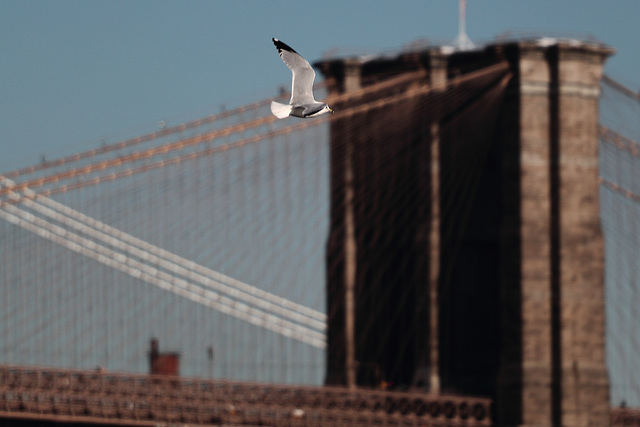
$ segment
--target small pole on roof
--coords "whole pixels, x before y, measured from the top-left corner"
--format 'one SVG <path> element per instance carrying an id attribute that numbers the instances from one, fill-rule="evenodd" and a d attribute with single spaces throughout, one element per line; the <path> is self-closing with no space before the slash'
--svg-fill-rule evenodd
<path id="1" fill-rule="evenodd" d="M 465 50 L 474 49 L 475 45 L 466 34 L 466 0 L 459 0 L 459 32 L 457 37 L 454 43 L 456 47 L 460 50 Z"/>

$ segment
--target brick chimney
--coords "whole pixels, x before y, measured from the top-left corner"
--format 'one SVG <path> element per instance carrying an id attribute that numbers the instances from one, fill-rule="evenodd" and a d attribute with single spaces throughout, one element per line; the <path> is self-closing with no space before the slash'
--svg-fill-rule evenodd
<path id="1" fill-rule="evenodd" d="M 150 374 L 155 375 L 168 375 L 179 376 L 179 353 L 175 352 L 159 353 L 159 347 L 157 338 L 152 338 L 151 342 L 150 359 Z"/>

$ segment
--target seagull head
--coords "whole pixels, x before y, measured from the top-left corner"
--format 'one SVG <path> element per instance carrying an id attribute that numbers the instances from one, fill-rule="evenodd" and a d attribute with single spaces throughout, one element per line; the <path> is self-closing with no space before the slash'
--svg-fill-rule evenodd
<path id="1" fill-rule="evenodd" d="M 305 115 L 304 117 L 315 117 L 328 113 L 334 113 L 334 111 L 326 104 L 322 104 L 322 107 L 318 110 L 309 115 Z"/>

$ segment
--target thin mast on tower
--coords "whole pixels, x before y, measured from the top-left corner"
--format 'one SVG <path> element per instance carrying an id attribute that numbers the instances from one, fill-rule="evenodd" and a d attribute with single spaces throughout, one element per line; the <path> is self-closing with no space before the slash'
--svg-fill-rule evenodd
<path id="1" fill-rule="evenodd" d="M 454 44 L 458 50 L 465 50 L 474 49 L 475 45 L 466 34 L 466 0 L 459 0 L 459 32 L 457 37 L 454 41 Z"/>

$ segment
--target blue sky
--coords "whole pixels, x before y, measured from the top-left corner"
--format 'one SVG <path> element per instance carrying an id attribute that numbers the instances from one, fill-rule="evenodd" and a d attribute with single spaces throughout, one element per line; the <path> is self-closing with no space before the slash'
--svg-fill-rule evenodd
<path id="1" fill-rule="evenodd" d="M 370 0 L 276 1 L 248 0 L 238 1 L 0 0 L 0 173 L 39 162 L 43 155 L 51 159 L 148 131 L 161 120 L 173 124 L 218 112 L 222 106 L 232 107 L 274 95 L 280 86 L 289 84 L 290 75 L 278 57 L 270 39 L 274 36 L 286 42 L 312 61 L 328 56 L 378 52 L 399 49 L 415 40 L 428 39 L 435 43 L 447 43 L 457 36 L 458 0 L 413 0 L 391 1 Z M 639 0 L 468 0 L 467 32 L 472 40 L 486 42 L 505 32 L 558 35 L 579 38 L 591 36 L 617 49 L 617 54 L 608 61 L 605 72 L 636 90 L 640 87 L 640 26 L 636 25 L 640 10 Z"/>

